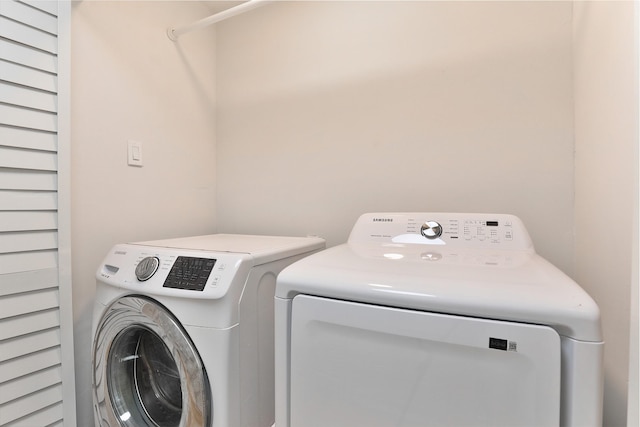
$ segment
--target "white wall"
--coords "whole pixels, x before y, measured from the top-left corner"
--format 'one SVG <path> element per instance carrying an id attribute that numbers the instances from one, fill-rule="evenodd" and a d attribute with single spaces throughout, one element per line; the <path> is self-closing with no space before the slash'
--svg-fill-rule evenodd
<path id="1" fill-rule="evenodd" d="M 571 2 L 285 2 L 275 3 L 219 24 L 216 52 L 218 56 L 218 177 L 218 223 L 221 231 L 290 234 L 319 234 L 332 245 L 344 242 L 357 216 L 369 211 L 475 211 L 519 214 L 532 233 L 537 250 L 571 274 L 573 263 L 573 125 L 571 49 Z"/>
<path id="2" fill-rule="evenodd" d="M 215 224 L 215 78 L 214 31 L 210 29 L 184 36 L 178 45 L 167 39 L 166 27 L 190 23 L 212 12 L 201 3 L 179 2 L 104 2 L 83 1 L 74 3 L 72 19 L 72 211 L 73 272 L 78 426 L 88 426 L 93 424 L 90 370 L 90 332 L 96 269 L 109 248 L 115 243 L 213 232 Z M 127 139 L 143 141 L 143 168 L 126 166 Z"/>
<path id="3" fill-rule="evenodd" d="M 625 6 L 578 5 L 574 35 L 570 2 L 283 2 L 271 4 L 213 27 L 186 35 L 175 45 L 164 36 L 167 26 L 185 24 L 210 14 L 218 2 L 96 2 L 87 0 L 73 4 L 72 87 L 73 270 L 78 402 L 78 425 L 90 425 L 91 411 L 89 364 L 91 314 L 95 269 L 112 243 L 217 231 L 244 232 L 325 236 L 331 245 L 343 242 L 359 213 L 377 210 L 431 210 L 511 212 L 524 218 L 539 252 L 585 285 L 602 307 L 607 341 L 606 426 L 623 425 L 625 411 L 629 281 L 628 238 L 623 234 L 629 220 L 630 147 L 626 103 L 628 99 L 627 68 L 635 53 L 629 51 Z M 126 167 L 126 139 L 143 141 L 145 166 L 141 169 Z M 602 237 L 605 250 L 588 253 L 593 246 L 589 236 L 605 217 L 617 245 Z M 621 104 L 610 103 L 605 90 L 614 90 Z M 574 148 L 574 87 L 576 92 L 576 144 Z M 606 57 L 621 66 L 606 70 Z M 579 149 L 574 186 L 574 149 Z M 572 84 L 574 57 L 576 62 L 576 85 Z M 572 55 L 572 36 L 579 49 Z M 578 241 L 574 248 L 574 224 Z"/>
<path id="4" fill-rule="evenodd" d="M 638 57 L 634 26 L 635 12 L 633 2 L 579 2 L 575 4 L 574 32 L 576 153 L 576 204 L 575 211 L 576 233 L 576 279 L 596 300 L 600 306 L 605 339 L 605 426 L 626 426 L 629 354 L 629 317 L 633 261 L 631 256 L 634 232 L 634 204 L 637 200 L 638 89 L 636 64 Z"/>
<path id="5" fill-rule="evenodd" d="M 571 2 L 300 2 L 275 4 L 219 25 L 217 35 L 218 77 L 218 224 L 220 231 L 322 235 L 332 245 L 345 241 L 355 218 L 362 212 L 392 210 L 509 212 L 523 217 L 539 252 L 585 286 L 601 306 L 606 340 L 605 426 L 624 426 L 626 417 L 632 213 L 637 115 L 635 103 L 633 8 L 632 2 L 577 3 L 575 13 Z M 574 87 L 576 107 L 574 147 Z"/>

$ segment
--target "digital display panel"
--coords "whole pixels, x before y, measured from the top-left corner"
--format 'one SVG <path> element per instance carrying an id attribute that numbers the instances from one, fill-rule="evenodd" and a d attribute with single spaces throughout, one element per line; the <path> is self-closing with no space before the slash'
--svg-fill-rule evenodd
<path id="1" fill-rule="evenodd" d="M 204 290 L 205 285 L 215 264 L 216 260 L 214 259 L 189 257 L 179 256 L 174 263 L 162 287 L 181 289 L 200 291 Z"/>

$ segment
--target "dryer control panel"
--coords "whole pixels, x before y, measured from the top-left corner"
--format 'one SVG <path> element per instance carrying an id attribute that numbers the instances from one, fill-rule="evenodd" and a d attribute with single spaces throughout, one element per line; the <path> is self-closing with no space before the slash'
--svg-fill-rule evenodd
<path id="1" fill-rule="evenodd" d="M 378 243 L 401 244 L 450 245 L 458 247 L 503 249 L 508 250 L 533 250 L 533 245 L 528 233 L 520 219 L 516 216 L 504 214 L 444 213 L 369 213 L 361 216 L 353 228 L 349 238 L 349 243 Z"/>

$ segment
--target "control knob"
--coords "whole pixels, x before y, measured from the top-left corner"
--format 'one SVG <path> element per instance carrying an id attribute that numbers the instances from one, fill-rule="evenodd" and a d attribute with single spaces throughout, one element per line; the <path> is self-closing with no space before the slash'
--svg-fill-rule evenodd
<path id="1" fill-rule="evenodd" d="M 159 266 L 159 258 L 155 257 L 146 257 L 140 261 L 135 270 L 135 274 L 137 279 L 142 282 L 148 280 L 154 275 L 157 270 Z"/>
<path id="2" fill-rule="evenodd" d="M 426 238 L 431 240 L 439 238 L 442 234 L 443 230 L 441 225 L 435 221 L 426 221 L 421 227 L 420 233 Z"/>

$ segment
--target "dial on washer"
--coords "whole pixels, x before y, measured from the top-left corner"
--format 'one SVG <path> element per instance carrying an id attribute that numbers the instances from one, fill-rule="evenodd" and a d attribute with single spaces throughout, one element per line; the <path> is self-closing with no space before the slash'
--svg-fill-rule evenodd
<path id="1" fill-rule="evenodd" d="M 441 225 L 435 221 L 426 221 L 421 227 L 420 233 L 426 238 L 431 240 L 439 238 L 442 234 L 443 230 Z"/>
<path id="2" fill-rule="evenodd" d="M 149 279 L 154 275 L 157 270 L 159 266 L 159 259 L 156 257 L 144 257 L 136 267 L 135 272 L 138 281 L 145 281 Z"/>

